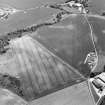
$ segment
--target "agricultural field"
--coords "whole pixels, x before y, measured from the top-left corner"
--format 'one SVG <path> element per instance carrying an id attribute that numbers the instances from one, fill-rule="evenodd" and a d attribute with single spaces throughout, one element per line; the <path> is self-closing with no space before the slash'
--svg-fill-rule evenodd
<path id="1" fill-rule="evenodd" d="M 82 4 L 81 0 L 74 4 L 68 0 L 52 0 L 23 0 L 19 1 L 15 0 L 1 0 L 0 3 L 0 103 L 3 105 L 37 105 L 91 105 L 104 105 L 104 96 L 100 97 L 97 93 L 95 87 L 91 81 L 91 74 L 99 74 L 105 71 L 105 46 L 104 42 L 105 38 L 105 17 L 101 15 L 103 14 L 105 8 L 103 4 L 104 0 L 97 1 L 99 0 L 89 0 L 88 5 Z"/>
<path id="2" fill-rule="evenodd" d="M 43 105 L 43 103 L 46 105 L 50 105 L 48 104 L 55 105 L 59 104 L 64 105 L 76 105 L 74 104 L 83 105 L 95 105 L 94 100 L 94 99 L 89 92 L 87 82 L 82 82 L 79 84 L 74 85 L 71 87 L 69 87 L 62 90 L 54 93 L 50 95 L 44 97 L 31 102 L 30 104 L 33 105 L 38 105 L 36 104 Z M 76 102 L 75 100 L 76 98 Z"/>
<path id="3" fill-rule="evenodd" d="M 0 72 L 4 74 L 8 74 L 14 77 L 17 77 L 17 80 L 19 77 L 20 83 L 20 88 L 22 84 L 23 91 L 22 89 L 24 96 L 22 97 L 29 101 L 34 99 L 35 98 L 42 97 L 40 96 L 46 95 L 54 91 L 56 91 L 63 88 L 67 86 L 71 86 L 72 85 L 80 82 L 84 80 L 85 79 L 83 75 L 79 73 L 76 69 L 70 66 L 69 66 L 65 63 L 62 60 L 51 53 L 45 48 L 36 41 L 32 39 L 32 38 L 28 36 L 24 36 L 23 38 L 14 40 L 15 41 L 11 41 L 10 48 L 13 51 L 8 51 L 4 58 L 4 60 L 2 56 L 2 61 L 0 64 L 1 65 L 0 67 L 1 71 Z M 8 87 L 7 85 L 7 89 L 9 89 Z M 17 91 L 12 91 L 15 92 Z M 10 89 L 11 91 L 11 88 Z"/>

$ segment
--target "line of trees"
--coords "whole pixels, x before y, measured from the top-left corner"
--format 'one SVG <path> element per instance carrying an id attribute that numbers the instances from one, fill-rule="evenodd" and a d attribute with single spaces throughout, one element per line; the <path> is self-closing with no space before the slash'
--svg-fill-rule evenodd
<path id="1" fill-rule="evenodd" d="M 27 33 L 31 33 L 37 31 L 37 29 L 39 29 L 41 27 L 45 26 L 49 26 L 57 23 L 61 21 L 62 17 L 62 15 L 66 14 L 64 13 L 68 14 L 67 13 L 63 11 L 64 12 L 60 12 L 54 15 L 56 16 L 51 19 L 54 21 L 39 23 L 41 24 L 36 24 L 22 29 L 18 29 L 12 32 L 10 32 L 0 36 L 0 54 L 2 54 L 6 52 L 9 48 L 8 49 L 9 41 L 12 39 L 21 37 Z"/>
<path id="2" fill-rule="evenodd" d="M 0 87 L 3 88 L 7 89 L 13 92 L 22 97 L 24 96 L 22 89 L 20 80 L 18 78 L 11 76 L 8 74 L 4 74 L 0 73 Z"/>

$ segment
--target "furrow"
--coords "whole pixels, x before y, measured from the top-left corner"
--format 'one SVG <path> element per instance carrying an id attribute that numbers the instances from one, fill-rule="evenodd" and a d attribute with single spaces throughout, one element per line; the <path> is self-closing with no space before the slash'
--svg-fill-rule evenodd
<path id="1" fill-rule="evenodd" d="M 40 89 L 37 83 L 36 77 L 35 76 L 37 75 L 35 75 L 33 66 L 35 62 L 31 62 L 30 59 L 32 59 L 28 57 L 30 57 L 27 52 L 27 67 L 29 69 L 27 69 L 30 76 L 33 88 L 33 90 L 35 93 L 35 94 L 41 91 L 40 90 Z M 31 45 L 30 46 L 31 41 L 26 39 L 25 40 L 23 39 L 22 41 L 24 46 L 27 50 L 28 53 L 29 52 L 32 56 L 33 58 L 33 55 L 31 54 L 33 54 L 30 50 L 30 48 L 33 48 L 33 44 Z M 27 43 L 28 41 L 28 45 Z"/>
<path id="2" fill-rule="evenodd" d="M 63 77 L 62 76 L 61 72 L 58 68 L 54 60 L 53 56 L 47 54 L 46 56 L 49 62 L 53 68 L 54 70 L 54 72 L 57 78 L 59 83 L 62 84 L 65 82 Z"/>
<path id="3" fill-rule="evenodd" d="M 50 65 L 44 53 L 44 50 L 43 52 L 41 51 L 40 50 L 41 57 L 43 60 L 43 62 L 46 68 L 46 71 L 48 75 L 50 82 L 52 85 L 54 87 L 58 85 L 56 78 Z"/>
<path id="4" fill-rule="evenodd" d="M 27 76 L 28 81 L 30 85 L 28 87 L 28 91 L 32 93 L 31 94 L 30 98 L 32 98 L 34 95 L 33 90 L 33 86 L 30 74 L 29 69 L 30 69 L 29 65 L 30 67 L 29 63 L 31 62 L 28 61 L 28 57 L 26 53 L 24 44 L 22 38 L 20 43 L 19 41 L 20 47 L 21 45 L 23 60 L 24 58 L 25 69 Z"/>
<path id="5" fill-rule="evenodd" d="M 48 75 L 52 83 L 53 87 L 58 85 L 55 75 L 55 74 L 54 75 L 53 68 L 51 66 L 46 57 L 45 54 L 43 54 L 43 61 L 46 67 L 46 71 L 47 71 Z M 44 53 L 44 52 L 43 52 Z M 42 56 L 41 57 L 42 57 Z"/>
<path id="6" fill-rule="evenodd" d="M 49 55 L 49 54 L 55 57 L 61 62 L 67 66 L 68 68 L 72 69 L 72 71 L 83 79 L 85 80 L 86 78 L 76 69 L 63 60 L 61 58 L 54 54 L 45 47 L 40 43 L 38 41 L 34 40 L 32 40 L 36 43 L 39 43 L 37 44 L 43 48 L 43 49 L 47 50 L 47 53 L 45 54 Z"/>
<path id="7" fill-rule="evenodd" d="M 37 49 L 39 53 L 39 55 L 41 59 L 41 61 L 43 65 L 41 65 L 45 67 L 44 68 L 42 71 L 46 82 L 46 84 L 49 90 L 50 89 L 52 88 L 50 78 L 49 79 L 48 74 L 46 70 L 47 69 L 45 64 L 44 63 L 44 59 L 45 59 L 47 58 L 43 58 L 43 54 L 44 52 L 45 51 L 41 50 L 41 48 L 37 46 Z"/>
<path id="8" fill-rule="evenodd" d="M 30 87 L 28 88 L 31 93 L 32 91 L 31 96 L 33 96 L 33 87 L 32 82 L 29 71 L 27 70 L 30 69 L 30 62 L 28 61 L 28 57 L 26 53 L 24 44 L 22 38 L 21 40 L 18 44 L 20 47 L 22 52 L 22 56 L 24 61 L 25 67 L 24 65 L 25 69 L 26 73 L 27 73 L 27 77 L 29 81 L 28 82 L 30 83 Z"/>
<path id="9" fill-rule="evenodd" d="M 34 48 L 33 51 L 32 49 L 34 56 L 33 55 L 35 62 L 36 66 L 33 66 L 38 68 L 35 68 L 35 74 L 36 74 L 38 78 L 36 79 L 38 79 L 38 83 L 40 88 L 40 92 L 45 91 L 43 90 L 47 90 L 45 82 L 43 78 L 43 76 L 41 70 L 42 69 L 44 69 L 40 67 L 40 62 L 39 61 L 40 59 L 38 55 L 37 48 L 36 50 L 35 46 L 34 44 Z M 30 42 L 30 44 L 31 44 L 31 43 Z"/>
<path id="10" fill-rule="evenodd" d="M 27 98 L 31 96 L 31 92 L 33 91 L 29 92 L 31 91 L 27 91 L 27 87 L 28 88 L 27 86 L 31 86 L 30 85 L 30 82 L 28 78 L 27 79 L 28 76 L 26 72 L 26 70 L 24 62 L 24 58 L 23 58 L 20 46 L 19 47 L 17 42 L 13 42 L 14 50 L 16 54 L 16 60 L 17 58 L 19 65 L 20 63 L 20 67 L 16 68 L 21 70 L 20 74 L 19 72 L 19 75 L 22 80 L 24 87 L 25 89 L 26 87 L 26 91 L 24 91 L 25 95 L 26 98 L 27 96 Z M 27 84 L 27 85 L 26 85 L 26 84 Z"/>
<path id="11" fill-rule="evenodd" d="M 53 58 L 54 60 L 53 56 L 49 55 L 51 54 L 46 51 L 48 50 L 44 48 L 44 52 L 46 52 L 46 56 L 49 63 L 52 67 L 53 68 L 53 72 L 54 72 L 57 79 L 60 84 L 63 84 L 64 82 L 64 80 L 61 74 L 58 70 L 57 66 L 54 61 Z M 36 41 L 38 44 L 38 45 L 40 44 Z"/>
<path id="12" fill-rule="evenodd" d="M 40 54 L 38 54 L 37 58 L 38 57 L 38 59 L 40 63 L 40 66 L 41 66 L 41 70 L 40 69 L 41 73 L 42 73 L 44 80 L 44 81 L 46 83 L 46 86 L 48 90 L 49 88 L 51 88 L 50 82 L 46 71 L 45 71 L 45 66 L 44 66 L 42 61 L 43 59 L 41 59 Z M 29 43 L 30 47 L 32 46 L 33 49 L 39 50 L 34 47 L 38 45 L 35 43 L 33 44 L 32 42 Z M 40 53 L 37 51 L 37 53 Z M 30 40 L 31 41 L 31 40 Z M 36 58 L 35 59 L 36 59 Z"/>
<path id="13" fill-rule="evenodd" d="M 51 87 L 49 83 L 49 78 L 47 78 L 47 75 L 45 70 L 45 66 L 44 66 L 41 58 L 37 47 L 38 45 L 35 43 L 34 42 L 35 47 L 34 45 L 34 49 L 36 49 L 36 55 L 37 53 L 36 58 L 39 65 L 40 71 L 42 75 L 44 86 L 46 89 L 44 90 L 47 90 Z M 32 44 L 32 43 L 31 42 L 31 44 Z"/>
<path id="14" fill-rule="evenodd" d="M 65 81 L 66 82 L 70 81 L 70 77 L 71 75 L 69 77 L 68 71 L 67 73 L 68 69 L 67 70 L 65 66 L 67 65 L 62 64 L 58 59 L 54 59 L 57 65 L 58 69 L 61 73 Z M 69 69 L 69 71 L 70 71 L 70 70 Z"/>
<path id="15" fill-rule="evenodd" d="M 50 52 L 48 52 L 46 53 L 44 50 L 46 50 L 46 48 L 42 47 L 43 50 L 44 51 L 45 55 L 47 57 L 48 60 L 49 58 L 53 58 L 53 60 L 55 60 L 54 62 L 56 63 L 54 64 L 58 69 L 57 70 L 62 75 L 63 80 L 62 83 L 65 81 L 65 82 L 67 81 L 70 82 L 70 81 L 73 81 L 77 79 L 84 79 L 81 76 L 77 74 L 77 72 L 75 72 L 75 70 L 74 71 L 72 70 L 72 71 L 70 71 L 71 70 L 71 68 L 69 68 L 66 64 L 62 62 L 60 59 L 58 59 L 58 57 L 55 56 L 53 56 L 53 54 L 49 54 Z M 62 67 L 64 67 L 65 69 L 63 72 L 62 69 L 59 66 L 62 65 Z M 40 47 L 41 45 L 37 42 L 39 44 Z M 59 65 L 59 64 L 61 64 Z M 63 66 L 63 65 L 65 65 Z M 66 78 L 65 78 L 66 77 Z"/>
<path id="16" fill-rule="evenodd" d="M 39 65 L 37 64 L 36 55 L 35 55 L 35 50 L 33 49 L 31 53 L 32 53 L 32 57 L 34 57 L 31 59 L 32 61 L 31 62 L 33 63 L 32 65 L 33 66 L 33 74 L 34 74 L 36 79 L 35 79 L 36 81 L 35 82 L 37 89 L 39 90 L 38 92 L 40 93 L 41 92 L 41 87 L 40 87 L 40 84 L 42 84 L 43 81 L 43 79 L 39 70 Z M 28 43 L 29 44 L 29 43 Z M 34 62 L 34 63 L 33 62 Z"/>

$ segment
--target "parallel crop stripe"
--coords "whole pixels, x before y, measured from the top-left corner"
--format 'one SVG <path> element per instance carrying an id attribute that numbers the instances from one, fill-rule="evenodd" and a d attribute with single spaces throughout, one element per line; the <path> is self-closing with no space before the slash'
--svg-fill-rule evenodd
<path id="1" fill-rule="evenodd" d="M 27 78 L 27 74 L 24 67 L 25 67 L 24 64 L 23 59 L 21 58 L 23 58 L 20 51 L 21 50 L 18 45 L 17 42 L 14 41 L 13 44 L 14 50 L 16 54 L 16 58 L 17 60 L 20 65 L 20 67 L 15 69 L 20 69 L 21 72 L 23 77 L 22 78 L 23 82 L 28 83 L 27 84 L 27 85 L 31 85 L 29 83 L 29 79 Z M 30 98 L 31 94 L 28 90 L 27 92 L 24 92 L 27 98 L 28 95 Z M 23 83 L 24 84 L 24 88 L 25 86 L 25 84 Z M 27 87 L 26 86 L 26 88 L 27 88 Z"/>
<path id="2" fill-rule="evenodd" d="M 32 86 L 33 88 L 32 82 L 29 80 L 31 79 L 28 69 L 30 69 L 30 67 L 28 66 L 30 66 L 27 56 L 26 52 L 24 50 L 24 45 L 23 44 L 25 43 L 22 42 L 22 38 L 20 42 L 17 41 L 16 45 L 17 45 L 21 48 L 19 49 L 21 53 L 20 52 L 22 62 L 24 63 L 24 68 L 23 66 L 24 70 L 24 74 L 25 72 L 27 77 L 25 78 L 27 78 L 27 82 L 28 86 L 30 86 L 29 90 L 28 90 L 31 95 L 29 96 L 32 96 L 33 92 Z M 21 42 L 23 43 L 20 43 Z"/>
<path id="3" fill-rule="evenodd" d="M 38 76 L 38 83 L 41 90 L 39 91 L 42 91 L 47 90 L 47 89 L 44 78 L 43 77 L 43 73 L 42 75 L 41 69 L 43 69 L 43 67 L 41 67 L 40 63 L 41 63 L 37 50 L 35 47 L 35 44 L 33 49 L 34 59 L 37 60 L 33 63 L 36 63 L 37 69 L 35 69 L 36 76 L 37 74 Z M 31 45 L 33 44 L 31 43 L 30 43 Z"/>
<path id="4" fill-rule="evenodd" d="M 47 89 L 50 89 L 51 88 L 50 81 L 48 77 L 48 75 L 45 69 L 46 69 L 42 61 L 43 60 L 40 56 L 40 53 L 38 51 L 37 45 L 38 46 L 35 42 L 34 45 L 32 46 L 34 46 L 33 49 L 36 49 L 37 53 L 36 51 L 37 55 L 36 57 L 38 58 L 34 58 L 38 61 L 38 65 L 40 69 L 40 71 L 44 79 L 45 84 Z M 30 45 L 34 44 L 32 42 L 31 41 Z M 40 85 L 40 84 L 39 83 L 39 85 Z"/>
<path id="5" fill-rule="evenodd" d="M 52 88 L 51 83 L 51 81 L 49 77 L 46 69 L 47 69 L 45 63 L 44 62 L 46 58 L 47 57 L 43 58 L 44 54 L 43 55 L 43 50 L 40 49 L 42 48 L 37 47 L 37 51 L 38 50 L 41 61 L 42 65 L 43 63 L 44 69 L 43 71 L 42 69 L 44 77 L 47 85 L 48 85 L 48 89 L 51 89 Z M 48 62 L 48 61 L 47 60 L 47 62 Z"/>
<path id="6" fill-rule="evenodd" d="M 40 91 L 36 81 L 36 78 L 34 74 L 35 74 L 34 71 L 34 70 L 33 66 L 35 62 L 30 63 L 32 62 L 30 61 L 28 53 L 27 52 L 27 56 L 28 62 L 27 61 L 28 65 L 27 64 L 28 68 L 28 72 L 30 76 L 31 80 L 30 81 L 32 82 L 33 90 L 34 91 L 37 93 Z M 30 52 L 33 58 L 32 52 L 30 50 L 31 47 L 33 49 L 34 48 L 33 45 L 30 45 L 31 41 L 27 40 L 22 39 L 24 40 L 22 40 L 24 47 L 25 48 L 29 51 L 30 51 Z M 27 43 L 28 41 L 28 45 Z"/>
<path id="7" fill-rule="evenodd" d="M 44 51 L 43 52 L 41 51 L 40 53 L 43 60 L 43 62 L 46 68 L 46 72 L 48 73 L 49 79 L 53 87 L 57 86 L 58 85 L 55 75 L 53 71 L 53 69 L 48 61 L 48 60 L 45 54 L 44 53 L 43 55 Z"/>
<path id="8" fill-rule="evenodd" d="M 49 63 L 52 68 L 55 75 L 57 79 L 58 84 L 63 84 L 64 82 L 63 78 L 58 70 L 57 65 L 55 63 L 53 59 L 53 55 L 52 57 L 48 52 L 46 48 L 45 50 L 47 51 L 44 51 L 48 53 L 47 56 L 48 54 L 47 58 L 49 59 L 47 59 Z M 38 43 L 39 46 L 41 47 L 38 42 L 36 41 L 34 42 Z"/>

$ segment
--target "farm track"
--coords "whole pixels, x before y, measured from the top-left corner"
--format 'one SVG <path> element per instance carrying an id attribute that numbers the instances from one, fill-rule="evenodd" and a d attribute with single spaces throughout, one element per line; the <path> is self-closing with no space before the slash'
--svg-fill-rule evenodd
<path id="1" fill-rule="evenodd" d="M 93 43 L 95 51 L 96 57 L 97 55 L 96 61 L 96 65 L 92 68 L 91 72 L 92 70 L 93 72 L 96 67 L 98 62 L 98 56 L 96 46 L 94 40 L 94 38 L 93 33 L 94 33 L 92 28 L 93 28 L 91 24 L 88 19 L 87 14 L 85 14 L 83 15 L 87 22 L 89 26 L 90 30 L 91 39 Z"/>

